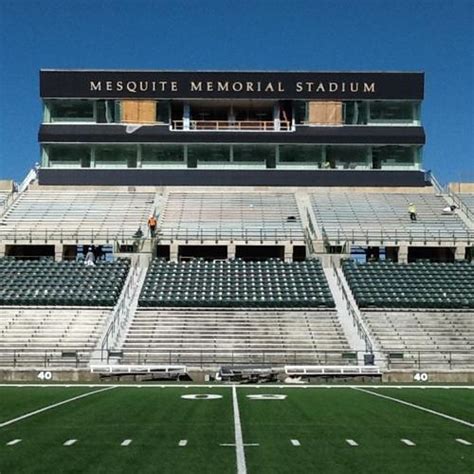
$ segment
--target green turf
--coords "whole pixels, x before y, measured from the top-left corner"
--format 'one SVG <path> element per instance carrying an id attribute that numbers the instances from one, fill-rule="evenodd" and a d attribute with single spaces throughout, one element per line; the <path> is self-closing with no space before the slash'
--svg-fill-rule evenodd
<path id="1" fill-rule="evenodd" d="M 21 388 L 13 387 L 0 387 L 0 423 L 7 421 L 23 414 L 76 396 L 94 390 L 94 389 L 86 387 L 72 387 L 68 388 L 62 387 L 50 387 L 46 386 L 41 388 L 25 386 Z"/>
<path id="2" fill-rule="evenodd" d="M 450 388 L 448 389 L 387 389 L 383 388 L 372 391 L 383 394 L 425 407 L 435 411 L 439 411 L 447 415 L 461 419 L 474 424 L 474 390 Z"/>
<path id="3" fill-rule="evenodd" d="M 235 447 L 221 447 L 220 443 L 235 443 L 231 387 L 200 388 L 196 387 L 147 387 L 139 388 L 123 386 L 69 403 L 0 429 L 0 473 L 9 473 L 233 473 L 237 472 Z M 462 446 L 454 438 L 462 438 L 474 443 L 474 430 L 466 426 L 349 388 L 301 388 L 281 389 L 269 386 L 243 387 L 237 389 L 244 443 L 259 443 L 256 447 L 244 447 L 248 474 L 283 473 L 457 473 L 472 473 L 474 465 L 474 446 Z M 465 419 L 472 414 L 473 390 L 460 389 L 442 390 L 384 389 L 380 392 Z M 8 414 L 11 407 L 17 416 L 22 407 L 27 411 L 73 396 L 72 390 L 93 391 L 97 388 L 6 388 L 0 387 L 0 413 Z M 217 400 L 182 400 L 181 395 L 190 393 L 216 393 L 224 397 Z M 249 400 L 247 394 L 275 393 L 288 395 L 285 400 Z M 408 447 L 399 442 L 402 437 L 416 442 L 416 447 Z M 19 437 L 23 441 L 15 446 L 6 446 L 6 442 Z M 63 447 L 64 440 L 79 439 L 73 447 Z M 350 448 L 345 439 L 354 439 L 360 446 Z M 119 445 L 125 439 L 133 439 L 132 444 L 126 448 Z M 177 446 L 180 439 L 189 440 L 185 448 Z M 290 439 L 300 440 L 301 447 L 291 446 Z"/>
<path id="4" fill-rule="evenodd" d="M 341 473 L 471 473 L 474 462 L 472 447 L 462 446 L 455 442 L 456 436 L 474 442 L 473 430 L 465 426 L 354 390 L 334 388 L 330 389 L 273 390 L 263 389 L 267 393 L 288 393 L 285 401 L 263 401 L 247 400 L 245 393 L 256 393 L 251 389 L 239 389 L 239 401 L 243 415 L 242 420 L 246 442 L 260 443 L 260 447 L 246 450 L 249 472 L 270 473 L 316 472 Z M 400 442 L 400 438 L 408 438 L 416 443 L 416 447 L 407 447 Z M 301 443 L 301 447 L 292 447 L 289 439 L 298 439 Z M 345 439 L 354 439 L 359 447 L 349 447 Z"/>

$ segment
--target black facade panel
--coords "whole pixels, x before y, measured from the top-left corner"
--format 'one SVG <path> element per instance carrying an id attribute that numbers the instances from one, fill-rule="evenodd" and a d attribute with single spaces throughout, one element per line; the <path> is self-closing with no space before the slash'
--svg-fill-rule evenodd
<path id="1" fill-rule="evenodd" d="M 54 169 L 39 169 L 39 184 L 44 185 L 111 185 L 138 186 L 142 185 L 153 186 L 169 185 L 178 186 L 323 186 L 361 186 L 382 187 L 399 186 L 418 187 L 426 185 L 423 171 L 390 171 L 376 170 L 372 171 L 342 170 L 318 170 L 314 171 L 298 170 L 163 170 L 142 170 L 132 169 L 128 170 Z"/>
<path id="2" fill-rule="evenodd" d="M 374 72 L 205 72 L 181 71 L 103 71 L 41 70 L 40 75 L 40 95 L 44 98 L 112 98 L 197 99 L 201 98 L 220 99 L 332 99 L 340 100 L 377 99 L 398 100 L 422 100 L 424 95 L 424 73 Z"/>
<path id="3" fill-rule="evenodd" d="M 49 124 L 40 126 L 39 137 L 39 142 L 45 142 L 122 143 L 269 143 L 309 144 L 313 143 L 342 144 L 412 144 L 421 145 L 425 143 L 425 136 L 423 127 L 406 126 L 366 126 L 318 127 L 300 126 L 293 132 L 233 132 L 171 131 L 168 126 L 158 125 L 148 125 L 137 128 L 123 125 L 61 125 Z"/>

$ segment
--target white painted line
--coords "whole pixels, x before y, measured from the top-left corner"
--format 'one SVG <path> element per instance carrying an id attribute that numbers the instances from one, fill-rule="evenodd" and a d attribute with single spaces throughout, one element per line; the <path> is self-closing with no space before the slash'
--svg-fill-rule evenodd
<path id="1" fill-rule="evenodd" d="M 470 446 L 473 444 L 470 442 L 460 438 L 456 438 L 456 441 L 461 444 L 468 446 Z"/>
<path id="2" fill-rule="evenodd" d="M 21 442 L 21 439 L 14 439 L 6 443 L 7 446 L 12 446 L 17 444 Z"/>
<path id="3" fill-rule="evenodd" d="M 77 439 L 72 439 L 65 441 L 63 445 L 66 446 L 70 446 L 74 445 L 77 441 Z"/>
<path id="4" fill-rule="evenodd" d="M 234 384 L 232 388 L 233 405 L 234 421 L 235 441 L 236 447 L 237 471 L 237 474 L 246 474 L 247 470 L 246 469 L 245 453 L 243 444 L 243 440 L 238 401 L 236 387 Z"/>
<path id="5" fill-rule="evenodd" d="M 132 439 L 125 439 L 121 444 L 121 446 L 128 446 L 132 443 Z"/>
<path id="6" fill-rule="evenodd" d="M 390 400 L 414 408 L 448 419 L 452 421 L 466 425 L 470 427 L 474 427 L 474 424 L 464 420 L 447 415 L 443 413 L 432 410 L 409 402 L 385 395 L 378 393 L 372 392 L 372 391 L 360 388 L 353 388 L 356 390 L 378 397 Z"/>
<path id="7" fill-rule="evenodd" d="M 352 389 L 357 388 L 384 389 L 389 388 L 418 390 L 422 388 L 427 389 L 443 389 L 474 390 L 474 386 L 468 385 L 454 385 L 450 386 L 442 385 L 431 385 L 427 386 L 413 385 L 366 385 L 368 384 L 360 385 L 349 384 L 347 385 L 325 385 L 321 384 L 313 385 L 308 385 L 289 384 L 287 385 L 278 385 L 272 386 L 272 388 L 297 389 Z M 47 388 L 64 388 L 67 384 L 40 384 L 34 383 L 26 385 L 22 384 L 1 383 L 0 387 L 11 387 L 18 388 L 22 387 L 29 388 L 34 387 Z M 87 387 L 92 388 L 116 387 L 129 388 L 137 387 L 138 384 L 82 384 L 78 383 L 73 385 L 69 384 L 66 386 L 73 388 Z M 141 388 L 183 388 L 183 386 L 176 384 L 163 385 L 153 384 L 147 384 Z M 246 388 L 262 389 L 261 385 L 251 384 L 245 384 Z M 208 384 L 193 384 L 192 388 L 208 388 Z M 214 388 L 231 388 L 227 385 L 215 385 Z M 186 387 L 190 388 L 188 384 Z"/>
<path id="8" fill-rule="evenodd" d="M 244 443 L 243 446 L 246 447 L 257 447 L 261 445 L 258 443 Z M 221 443 L 220 446 L 227 447 L 236 447 L 236 444 L 234 443 Z"/>
<path id="9" fill-rule="evenodd" d="M 408 446 L 415 446 L 415 443 L 408 439 L 401 439 L 401 442 Z"/>
<path id="10" fill-rule="evenodd" d="M 300 440 L 292 439 L 290 440 L 292 445 L 295 446 L 301 446 L 301 443 L 298 441 Z"/>
<path id="11" fill-rule="evenodd" d="M 186 440 L 180 440 L 179 442 L 179 446 L 181 447 L 185 447 L 186 446 L 188 441 Z"/>
<path id="12" fill-rule="evenodd" d="M 90 392 L 56 403 L 34 411 L 13 419 L 7 421 L 0 424 L 0 428 L 2 428 L 9 425 L 27 418 L 43 412 L 57 407 L 71 402 L 98 393 L 115 388 L 116 387 L 107 387 L 102 389 Z"/>
<path id="13" fill-rule="evenodd" d="M 354 447 L 358 446 L 358 443 L 351 439 L 346 439 L 346 441 L 349 445 Z"/>

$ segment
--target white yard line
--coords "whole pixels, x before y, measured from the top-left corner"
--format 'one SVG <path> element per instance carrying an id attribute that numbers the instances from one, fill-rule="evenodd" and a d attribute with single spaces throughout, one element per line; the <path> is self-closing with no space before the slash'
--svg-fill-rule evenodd
<path id="1" fill-rule="evenodd" d="M 122 441 L 121 446 L 125 446 L 125 447 L 130 445 L 132 443 L 132 439 L 126 439 Z"/>
<path id="2" fill-rule="evenodd" d="M 417 445 L 412 441 L 408 439 L 401 439 L 401 442 L 405 444 L 406 445 L 412 447 Z"/>
<path id="3" fill-rule="evenodd" d="M 347 444 L 348 444 L 353 447 L 357 447 L 358 445 L 359 444 L 355 441 L 351 439 L 346 439 Z"/>
<path id="4" fill-rule="evenodd" d="M 237 465 L 237 474 L 247 474 L 246 466 L 245 455 L 240 417 L 237 394 L 236 387 L 234 384 L 232 388 L 233 405 L 234 421 L 235 441 Z"/>
<path id="5" fill-rule="evenodd" d="M 300 440 L 292 439 L 290 440 L 292 445 L 295 446 L 301 446 L 301 443 L 298 441 Z"/>
<path id="6" fill-rule="evenodd" d="M 70 439 L 63 443 L 63 446 L 70 446 L 74 445 L 77 441 L 77 439 Z"/>
<path id="7" fill-rule="evenodd" d="M 473 444 L 470 442 L 460 438 L 456 438 L 456 441 L 461 444 L 468 446 L 470 446 Z"/>
<path id="8" fill-rule="evenodd" d="M 4 427 L 35 415 L 57 407 L 74 401 L 91 395 L 115 388 L 116 387 L 107 387 L 102 389 L 89 392 L 77 396 L 42 408 L 25 414 L 21 416 L 7 421 L 0 424 L 0 428 Z"/>
<path id="9" fill-rule="evenodd" d="M 7 446 L 12 446 L 17 444 L 21 442 L 21 439 L 14 439 L 6 443 Z"/>
<path id="10" fill-rule="evenodd" d="M 431 409 L 402 400 L 392 397 L 360 388 L 354 388 L 354 390 L 360 391 L 371 395 L 393 401 L 428 413 L 459 423 L 463 424 L 472 428 L 474 424 L 464 420 L 457 418 L 451 416 Z M 389 386 L 384 388 L 390 388 Z"/>
<path id="11" fill-rule="evenodd" d="M 339 385 L 317 384 L 318 385 L 305 384 L 297 385 L 293 384 L 279 385 L 270 385 L 267 387 L 285 389 L 348 389 L 359 388 L 384 389 L 388 388 L 405 389 L 439 389 L 474 390 L 474 385 L 418 385 L 414 384 L 410 385 L 356 385 L 352 384 L 344 385 Z M 196 384 L 183 386 L 176 384 L 161 385 L 155 384 L 144 385 L 134 384 L 86 384 L 82 383 L 74 384 L 59 384 L 55 383 L 47 384 L 39 384 L 35 383 L 29 384 L 14 384 L 10 383 L 6 384 L 2 383 L 0 387 L 13 387 L 17 388 L 40 387 L 56 387 L 61 388 L 68 387 L 72 388 L 77 387 L 86 387 L 90 388 L 107 387 L 118 387 L 133 388 L 133 387 L 150 388 L 226 388 L 227 386 L 223 384 L 210 385 L 206 384 Z M 262 385 L 250 384 L 245 384 L 245 388 L 252 388 L 261 389 Z"/>

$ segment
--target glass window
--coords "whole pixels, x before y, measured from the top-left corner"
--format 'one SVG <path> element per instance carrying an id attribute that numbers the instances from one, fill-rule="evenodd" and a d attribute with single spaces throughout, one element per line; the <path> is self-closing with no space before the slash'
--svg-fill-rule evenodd
<path id="1" fill-rule="evenodd" d="M 137 165 L 137 146 L 133 145 L 100 145 L 95 147 L 95 166 L 98 168 L 135 168 Z"/>
<path id="2" fill-rule="evenodd" d="M 368 106 L 367 102 L 357 101 L 344 102 L 344 123 L 347 125 L 362 125 L 367 124 L 367 116 Z"/>
<path id="3" fill-rule="evenodd" d="M 311 164 L 316 165 L 321 163 L 322 159 L 322 146 L 312 145 L 279 145 L 279 163 L 286 164 L 298 163 L 303 164 Z"/>
<path id="4" fill-rule="evenodd" d="M 86 121 L 94 122 L 94 108 L 93 101 L 85 100 L 65 100 L 63 101 L 51 101 L 49 104 L 50 118 L 51 122 Z"/>
<path id="5" fill-rule="evenodd" d="M 272 145 L 233 145 L 233 161 L 243 163 L 262 163 L 268 161 L 274 161 L 276 152 L 276 146 Z"/>
<path id="6" fill-rule="evenodd" d="M 414 103 L 409 101 L 375 101 L 370 103 L 370 121 L 381 122 L 413 122 L 415 119 L 415 114 Z"/>
<path id="7" fill-rule="evenodd" d="M 419 150 L 418 147 L 410 146 L 381 146 L 381 147 L 372 147 L 373 167 L 376 169 L 401 169 L 409 167 L 413 167 L 417 163 Z"/>
<path id="8" fill-rule="evenodd" d="M 97 123 L 115 123 L 116 121 L 115 115 L 116 109 L 115 100 L 98 100 L 97 103 Z"/>
<path id="9" fill-rule="evenodd" d="M 90 147 L 82 145 L 50 145 L 46 147 L 50 167 L 74 167 L 72 168 L 86 167 L 90 167 L 90 161 L 91 151 Z"/>
<path id="10" fill-rule="evenodd" d="M 154 165 L 178 163 L 184 163 L 184 145 L 166 145 L 142 145 L 141 155 L 142 159 L 142 167 L 145 167 Z"/>
<path id="11" fill-rule="evenodd" d="M 326 165 L 323 167 L 341 169 L 355 169 L 366 168 L 369 166 L 367 162 L 368 159 L 369 147 L 365 146 L 356 146 L 349 145 L 345 146 L 326 146 Z"/>
<path id="12" fill-rule="evenodd" d="M 294 104 L 294 109 L 295 123 L 298 124 L 302 124 L 306 122 L 307 120 L 307 103 L 304 101 L 295 101 Z"/>
<path id="13" fill-rule="evenodd" d="M 195 163 L 230 163 L 230 145 L 188 145 L 188 161 L 190 164 Z"/>

